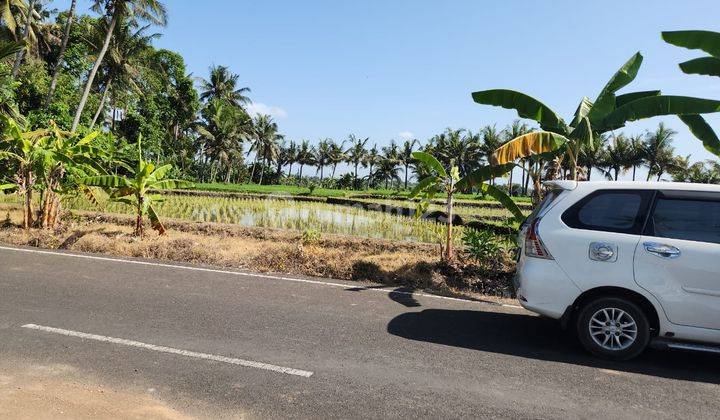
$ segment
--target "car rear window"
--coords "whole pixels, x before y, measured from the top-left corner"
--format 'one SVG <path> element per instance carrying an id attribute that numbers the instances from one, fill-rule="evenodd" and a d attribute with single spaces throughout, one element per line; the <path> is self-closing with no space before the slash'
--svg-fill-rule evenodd
<path id="1" fill-rule="evenodd" d="M 676 199 L 658 198 L 652 217 L 649 222 L 648 229 L 650 235 L 659 237 L 694 241 L 720 244 L 720 201 Z"/>
<path id="2" fill-rule="evenodd" d="M 544 211 L 562 194 L 563 190 L 558 189 L 556 190 L 552 190 L 547 193 L 544 198 L 533 210 L 530 215 L 526 218 L 521 227 L 521 228 L 531 223 Z"/>
<path id="3" fill-rule="evenodd" d="M 584 198 L 574 205 L 563 214 L 562 219 L 569 227 L 578 229 L 593 230 L 622 233 L 639 234 L 642 230 L 650 203 L 652 199 L 653 192 L 648 190 L 599 190 Z"/>

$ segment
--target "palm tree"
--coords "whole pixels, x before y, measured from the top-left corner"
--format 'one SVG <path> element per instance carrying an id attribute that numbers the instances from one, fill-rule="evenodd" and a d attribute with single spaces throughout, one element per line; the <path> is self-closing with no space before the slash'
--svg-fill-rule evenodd
<path id="1" fill-rule="evenodd" d="M 60 48 L 56 62 L 52 65 L 52 76 L 49 89 L 45 99 L 45 109 L 48 109 L 51 103 L 57 84 L 60 66 L 63 61 L 70 35 L 70 31 L 74 20 L 74 16 L 77 3 L 77 0 L 72 0 L 70 7 L 67 13 L 66 22 Z"/>
<path id="2" fill-rule="evenodd" d="M 660 166 L 668 163 L 668 155 L 672 157 L 674 150 L 671 145 L 677 132 L 667 127 L 661 122 L 654 132 L 648 132 L 645 137 L 644 148 L 644 155 L 648 169 L 647 181 L 649 181 L 652 175 L 657 174 L 662 175 L 665 169 Z"/>
<path id="3" fill-rule="evenodd" d="M 320 141 L 318 145 L 314 150 L 314 161 L 320 173 L 320 181 L 322 182 L 324 175 L 324 167 L 328 165 L 330 161 L 331 150 L 330 139 L 326 139 Z"/>
<path id="4" fill-rule="evenodd" d="M 632 92 L 616 96 L 617 91 L 633 81 L 642 63 L 642 56 L 637 52 L 616 72 L 603 89 L 594 102 L 583 97 L 574 113 L 572 121 L 568 124 L 551 109 L 539 101 L 525 94 L 513 90 L 497 89 L 475 92 L 471 95 L 477 103 L 515 109 L 520 117 L 533 119 L 539 123 L 542 130 L 518 137 L 497 150 L 493 155 L 497 163 L 512 162 L 531 155 L 562 151 L 569 160 L 572 180 L 578 178 L 578 160 L 581 148 L 591 146 L 594 137 L 622 127 L 627 122 L 664 115 L 676 115 L 699 114 L 717 112 L 720 107 L 720 101 L 677 96 L 662 96 L 659 91 Z"/>
<path id="5" fill-rule="evenodd" d="M 19 9 L 20 11 L 27 10 L 28 6 L 24 0 L 0 0 L 0 22 L 6 26 L 13 38 L 17 37 L 16 36 L 17 27 L 20 23 L 14 12 L 14 9 Z M 27 16 L 25 13 L 23 16 Z"/>
<path id="6" fill-rule="evenodd" d="M 354 164 L 354 175 L 353 182 L 354 188 L 358 188 L 358 167 L 364 160 L 367 153 L 366 145 L 369 140 L 369 138 L 362 139 L 358 138 L 353 134 L 350 134 L 348 140 L 351 144 L 350 148 L 345 152 L 347 156 L 347 162 Z"/>
<path id="7" fill-rule="evenodd" d="M 334 179 L 335 174 L 337 165 L 341 163 L 346 161 L 347 156 L 343 148 L 345 143 L 344 141 L 338 144 L 338 143 L 331 139 L 330 138 L 329 143 L 330 150 L 328 162 L 332 167 L 332 173 L 331 178 Z"/>
<path id="8" fill-rule="evenodd" d="M 288 177 L 290 177 L 292 173 L 292 167 L 294 163 L 298 162 L 298 151 L 299 149 L 297 143 L 294 141 L 290 141 L 288 146 L 282 150 L 285 158 L 285 162 L 289 165 L 288 173 Z"/>
<path id="9" fill-rule="evenodd" d="M 303 169 L 305 165 L 314 165 L 313 153 L 313 149 L 310 144 L 309 140 L 302 140 L 297 152 L 297 161 L 300 166 L 298 174 L 299 181 L 303 180 L 302 179 Z"/>
<path id="10" fill-rule="evenodd" d="M 605 149 L 603 159 L 599 162 L 599 166 L 607 168 L 606 175 L 607 177 L 616 181 L 618 180 L 620 174 L 629 169 L 634 168 L 632 144 L 625 136 L 625 135 L 621 133 L 618 135 L 613 137 L 611 144 Z"/>
<path id="11" fill-rule="evenodd" d="M 674 147 L 669 146 L 664 148 L 659 151 L 656 157 L 654 168 L 650 173 L 657 176 L 656 180 L 660 181 L 662 176 L 666 173 L 671 173 L 676 171 L 676 164 L 678 163 Z"/>
<path id="12" fill-rule="evenodd" d="M 382 157 L 379 152 L 376 143 L 365 155 L 362 163 L 363 167 L 369 167 L 369 171 L 368 178 L 369 182 L 372 182 L 373 178 L 373 167 L 381 161 Z"/>
<path id="13" fill-rule="evenodd" d="M 398 157 L 400 162 L 404 167 L 404 189 L 407 189 L 408 185 L 409 166 L 413 163 L 414 159 L 412 155 L 414 151 L 413 148 L 419 142 L 416 138 L 411 140 L 406 140 L 400 150 Z"/>
<path id="14" fill-rule="evenodd" d="M 630 165 L 632 169 L 632 180 L 635 181 L 637 168 L 643 165 L 645 161 L 645 154 L 644 141 L 642 135 L 636 135 L 631 137 L 630 136 L 630 141 L 629 150 L 627 158 Z"/>
<path id="15" fill-rule="evenodd" d="M 217 164 L 225 173 L 225 182 L 230 182 L 233 170 L 233 162 L 240 160 L 238 156 L 242 154 L 242 142 L 251 135 L 252 126 L 250 117 L 242 110 L 222 100 L 213 100 L 205 106 L 202 112 L 203 120 L 195 126 L 199 139 L 203 144 L 203 152 L 211 164 Z M 214 171 L 212 177 L 214 182 Z"/>
<path id="16" fill-rule="evenodd" d="M 285 137 L 278 133 L 278 127 L 270 115 L 259 115 L 255 120 L 254 125 L 254 143 L 251 150 L 255 150 L 255 162 L 260 159 L 262 164 L 259 183 L 262 186 L 265 167 L 269 166 L 278 156 L 280 149 L 280 141 Z"/>
<path id="17" fill-rule="evenodd" d="M 26 43 L 26 48 L 20 49 L 16 54 L 15 62 L 11 73 L 13 78 L 17 77 L 23 58 L 27 48 L 29 48 L 30 42 L 30 32 L 32 25 L 33 20 L 35 13 L 35 6 L 36 0 L 29 0 L 29 1 L 25 10 L 25 22 L 22 36 L 22 40 Z M 13 20 L 11 19 L 6 19 L 6 22 Z"/>
<path id="18" fill-rule="evenodd" d="M 105 19 L 109 19 L 109 23 L 107 27 L 107 33 L 99 53 L 91 70 L 73 120 L 71 131 L 76 131 L 82 114 L 97 73 L 100 68 L 110 44 L 115 28 L 119 21 L 126 20 L 130 23 L 135 23 L 139 21 L 143 21 L 163 26 L 167 23 L 167 13 L 163 4 L 158 0 L 94 0 L 92 9 L 99 13 L 105 11 Z"/>
<path id="19" fill-rule="evenodd" d="M 146 58 L 144 53 L 150 49 L 152 41 L 160 37 L 157 33 L 147 35 L 143 33 L 149 26 L 142 27 L 134 31 L 131 25 L 121 22 L 115 31 L 102 69 L 103 93 L 97 110 L 88 128 L 93 128 L 98 118 L 104 109 L 108 96 L 114 84 L 122 87 L 126 87 L 138 94 L 142 94 L 142 89 L 138 84 L 142 78 L 142 70 L 146 68 L 144 62 Z M 105 33 L 104 21 L 101 21 L 98 34 Z"/>
<path id="20" fill-rule="evenodd" d="M 207 101 L 214 99 L 223 99 L 235 105 L 240 106 L 247 104 L 251 102 L 247 95 L 251 89 L 247 87 L 237 88 L 237 84 L 239 76 L 230 72 L 227 66 L 210 66 L 210 76 L 209 80 L 202 80 L 201 85 L 202 93 L 201 91 L 200 100 Z"/>
<path id="21" fill-rule="evenodd" d="M 591 179 L 593 167 L 601 167 L 606 157 L 606 138 L 602 135 L 593 138 L 591 147 L 586 147 L 582 148 L 580 154 L 578 162 L 579 166 L 583 168 L 585 172 L 585 180 L 590 181 Z"/>

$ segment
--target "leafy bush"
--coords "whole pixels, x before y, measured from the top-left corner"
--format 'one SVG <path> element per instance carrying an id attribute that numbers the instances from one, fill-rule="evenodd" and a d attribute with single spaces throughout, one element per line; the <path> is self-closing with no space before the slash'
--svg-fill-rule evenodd
<path id="1" fill-rule="evenodd" d="M 467 229 L 463 237 L 463 243 L 465 247 L 465 252 L 469 258 L 480 264 L 485 264 L 491 259 L 500 258 L 503 248 L 499 239 L 491 232 L 487 230 L 478 231 L 471 229 Z"/>
<path id="2" fill-rule="evenodd" d="M 302 243 L 305 244 L 310 244 L 317 243 L 319 240 L 321 235 L 320 235 L 319 231 L 318 231 L 314 229 L 305 229 L 302 233 Z"/>

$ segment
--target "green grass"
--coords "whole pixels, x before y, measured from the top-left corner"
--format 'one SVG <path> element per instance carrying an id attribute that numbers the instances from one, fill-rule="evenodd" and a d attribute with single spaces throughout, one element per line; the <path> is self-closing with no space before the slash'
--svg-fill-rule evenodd
<path id="1" fill-rule="evenodd" d="M 200 191 L 235 192 L 253 194 L 302 195 L 320 197 L 351 197 L 357 195 L 374 195 L 386 197 L 401 197 L 408 198 L 410 190 L 375 189 L 357 190 L 349 190 L 317 188 L 311 194 L 309 188 L 289 185 L 268 185 L 246 184 L 206 183 L 196 183 L 193 189 Z M 489 201 L 494 202 L 495 200 L 488 196 L 482 197 L 476 194 L 456 194 L 455 198 L 460 200 L 477 201 Z M 520 203 L 531 203 L 530 197 L 513 197 L 513 200 Z"/>

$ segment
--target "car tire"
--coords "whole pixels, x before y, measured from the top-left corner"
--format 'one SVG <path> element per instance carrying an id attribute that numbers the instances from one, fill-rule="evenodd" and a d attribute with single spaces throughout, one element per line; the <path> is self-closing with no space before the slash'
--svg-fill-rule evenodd
<path id="1" fill-rule="evenodd" d="M 584 348 L 597 357 L 612 360 L 629 360 L 641 354 L 646 348 L 650 339 L 650 326 L 647 316 L 639 306 L 632 302 L 622 298 L 606 297 L 593 300 L 581 307 L 576 319 L 577 335 Z"/>

